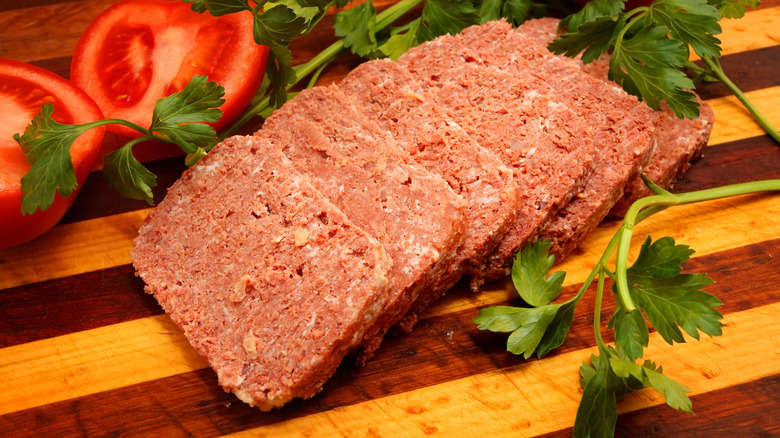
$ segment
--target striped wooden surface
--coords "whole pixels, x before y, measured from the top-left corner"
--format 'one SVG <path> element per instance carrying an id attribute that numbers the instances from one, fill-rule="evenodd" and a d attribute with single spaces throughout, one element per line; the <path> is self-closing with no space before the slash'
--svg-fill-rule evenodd
<path id="1" fill-rule="evenodd" d="M 27 245 L 0 252 L 0 436 L 278 436 L 569 436 L 580 395 L 577 369 L 595 347 L 592 331 L 592 295 L 585 296 L 576 313 L 566 344 L 543 359 L 524 361 L 504 351 L 505 336 L 478 331 L 471 321 L 481 306 L 514 303 L 509 281 L 495 281 L 477 295 L 458 285 L 428 311 L 411 334 L 387 339 L 375 358 L 360 369 L 346 362 L 318 396 L 266 414 L 245 405 L 217 387 L 215 376 L 134 277 L 128 253 L 136 230 L 148 211 L 145 204 L 118 198 L 96 172 L 88 180 L 74 208 L 54 231 Z M 698 250 L 686 269 L 707 273 L 717 282 L 706 289 L 723 300 L 724 336 L 670 347 L 653 335 L 646 357 L 664 365 L 664 372 L 691 389 L 696 416 L 673 411 L 652 391 L 641 391 L 621 400 L 617 436 L 780 436 L 780 323 L 780 196 L 756 195 L 673 209 L 638 226 L 637 235 L 670 236 Z M 704 85 L 700 94 L 715 108 L 717 120 L 708 151 L 675 189 L 685 191 L 751 180 L 780 177 L 780 147 L 760 130 L 721 86 Z M 41 0 L 22 2 L 4 0 L 0 2 L 0 57 L 28 61 L 67 76 L 73 46 L 86 24 L 112 1 Z M 723 67 L 777 127 L 780 120 L 780 0 L 770 0 L 741 20 L 723 22 Z M 560 268 L 568 271 L 565 294 L 574 293 L 618 224 L 607 222 Z M 160 178 L 159 195 L 184 169 L 178 158 L 162 158 L 149 163 Z M 329 36 L 314 35 L 294 46 L 300 62 L 329 44 Z M 339 78 L 358 61 L 346 56 L 324 74 L 323 83 Z"/>

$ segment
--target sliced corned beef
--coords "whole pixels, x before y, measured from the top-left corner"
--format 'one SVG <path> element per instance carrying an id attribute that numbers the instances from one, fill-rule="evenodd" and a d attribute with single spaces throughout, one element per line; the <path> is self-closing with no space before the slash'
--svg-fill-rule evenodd
<path id="1" fill-rule="evenodd" d="M 642 170 L 653 182 L 664 188 L 671 188 L 675 181 L 690 167 L 691 163 L 703 154 L 713 127 L 714 113 L 707 103 L 700 100 L 700 116 L 694 119 L 680 119 L 666 106 L 660 111 L 654 111 L 651 117 L 655 128 L 657 145 L 651 157 Z M 639 198 L 652 194 L 638 175 L 630 180 L 625 188 L 625 194 L 620 198 L 609 212 L 608 216 L 617 218 L 622 217 L 630 205 Z M 560 21 L 553 17 L 527 21 L 519 28 L 523 33 L 536 38 L 551 41 L 556 35 L 558 25 Z M 597 60 L 584 65 L 576 59 L 575 63 L 587 73 L 600 80 L 611 83 L 608 78 L 609 56 L 604 55 Z"/>
<path id="2" fill-rule="evenodd" d="M 286 158 L 266 140 L 250 137 L 233 137 L 218 146 L 173 184 L 164 200 L 148 215 L 139 232 L 132 255 L 136 271 L 146 284 L 146 291 L 154 296 L 191 343 L 217 373 L 219 384 L 246 402 L 266 410 L 279 406 L 296 397 L 311 397 L 319 391 L 347 353 L 355 348 L 384 308 L 388 298 L 388 273 L 391 261 L 377 240 L 358 228 L 303 177 Z"/>
<path id="3" fill-rule="evenodd" d="M 347 214 L 352 221 L 376 237 L 394 261 L 390 276 L 390 299 L 377 323 L 368 330 L 358 361 L 362 362 L 371 357 L 389 328 L 398 323 L 417 299 L 421 290 L 431 287 L 439 276 L 444 275 L 462 240 L 466 225 L 464 217 L 465 204 L 462 198 L 454 193 L 445 180 L 420 166 L 397 144 L 391 134 L 358 112 L 347 98 L 335 86 L 306 89 L 274 113 L 256 134 L 270 139 L 281 148 L 299 170 L 309 175 L 314 185 Z"/>
<path id="4" fill-rule="evenodd" d="M 581 108 L 571 102 L 580 92 L 546 83 L 542 78 L 553 73 L 542 64 L 536 69 L 509 72 L 479 61 L 477 54 L 458 37 L 444 36 L 423 44 L 403 55 L 398 61 L 404 65 L 435 93 L 448 114 L 484 147 L 495 153 L 512 169 L 523 199 L 517 219 L 504 238 L 489 257 L 471 269 L 474 287 L 484 280 L 506 275 L 516 252 L 533 238 L 541 226 L 545 223 L 583 187 L 593 170 L 595 151 L 594 132 Z"/>
<path id="5" fill-rule="evenodd" d="M 352 99 L 361 111 L 391 133 L 408 154 L 427 169 L 443 177 L 454 191 L 465 199 L 467 205 L 466 216 L 468 227 L 456 259 L 452 260 L 450 268 L 432 287 L 421 293 L 403 324 L 405 329 L 410 329 L 417 315 L 453 285 L 471 263 L 477 263 L 489 254 L 516 218 L 519 204 L 517 188 L 513 181 L 512 173 L 495 155 L 480 146 L 449 118 L 430 93 L 426 92 L 410 73 L 393 61 L 383 59 L 369 61 L 358 66 L 339 84 L 339 88 Z"/>

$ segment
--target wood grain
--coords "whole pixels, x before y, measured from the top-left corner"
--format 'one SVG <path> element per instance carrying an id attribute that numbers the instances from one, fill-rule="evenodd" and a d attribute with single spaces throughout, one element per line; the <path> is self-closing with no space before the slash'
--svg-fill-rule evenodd
<path id="1" fill-rule="evenodd" d="M 62 224 L 37 242 L 0 252 L 0 414 L 0 436 L 227 436 L 473 436 L 480 433 L 502 436 L 569 436 L 579 396 L 577 369 L 593 349 L 593 294 L 586 294 L 576 312 L 570 334 L 563 346 L 545 358 L 525 361 L 505 352 L 505 336 L 477 330 L 471 320 L 482 306 L 518 303 L 508 279 L 493 282 L 477 295 L 460 283 L 424 314 L 414 332 L 388 337 L 375 358 L 362 368 L 347 360 L 315 399 L 295 401 L 279 411 L 263 413 L 240 402 L 217 387 L 216 378 L 134 276 L 129 256 L 135 232 L 148 211 L 146 204 L 118 198 L 96 170 L 90 177 L 76 203 Z M 780 408 L 780 346 L 776 321 L 780 301 L 780 196 L 756 195 L 672 209 L 638 226 L 637 237 L 670 235 L 698 251 L 685 269 L 707 273 L 717 281 L 706 289 L 722 299 L 726 325 L 723 336 L 669 347 L 655 335 L 647 357 L 662 363 L 667 373 L 691 388 L 696 416 L 670 410 L 651 390 L 622 399 L 617 436 L 771 436 L 780 433 L 777 419 L 765 414 Z M 780 176 L 780 147 L 764 134 L 719 84 L 702 84 L 698 92 L 716 109 L 716 130 L 706 154 L 675 187 L 678 192 Z M 45 0 L 14 2 L 0 0 L 0 56 L 32 62 L 67 77 L 73 46 L 90 20 L 113 1 Z M 780 65 L 780 0 L 770 0 L 741 20 L 723 21 L 723 68 L 779 127 L 780 83 L 776 73 Z M 564 296 L 575 293 L 618 224 L 606 221 L 560 269 L 568 271 Z M 148 164 L 160 178 L 157 200 L 184 169 L 179 157 L 156 159 L 176 153 L 148 148 Z M 294 44 L 295 62 L 303 62 L 335 39 L 329 31 L 318 31 Z M 326 70 L 319 83 L 336 81 L 360 61 L 345 55 Z M 605 322 L 613 310 L 608 301 L 600 317 Z M 376 2 L 381 10 L 393 1 Z"/>

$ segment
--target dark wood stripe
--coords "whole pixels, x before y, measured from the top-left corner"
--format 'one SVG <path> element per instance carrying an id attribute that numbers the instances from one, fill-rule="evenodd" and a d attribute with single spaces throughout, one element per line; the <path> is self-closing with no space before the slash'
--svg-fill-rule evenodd
<path id="1" fill-rule="evenodd" d="M 667 437 L 706 438 L 719 437 L 773 437 L 780 436 L 780 423 L 776 415 L 780 410 L 780 375 L 774 375 L 746 383 L 698 395 L 691 397 L 695 416 L 670 408 L 664 404 L 627 413 L 619 416 L 615 434 L 616 438 Z M 544 438 L 567 438 L 572 436 L 573 428 L 569 428 L 552 433 L 543 435 Z"/>
<path id="2" fill-rule="evenodd" d="M 66 79 L 70 79 L 71 56 L 66 57 L 62 57 L 39 60 L 28 62 L 31 64 L 37 66 L 61 76 Z"/>
<path id="3" fill-rule="evenodd" d="M 626 437 L 676 437 L 683 436 L 692 438 L 731 437 L 763 437 L 780 436 L 780 422 L 776 416 L 780 411 L 780 375 L 774 375 L 747 383 L 692 397 L 695 416 L 674 410 L 665 405 L 641 410 L 621 415 L 615 436 Z"/>
<path id="4" fill-rule="evenodd" d="M 749 92 L 780 85 L 780 80 L 776 73 L 777 67 L 780 63 L 780 45 L 721 56 L 721 64 L 726 75 L 744 92 Z M 725 97 L 731 95 L 730 91 L 720 83 L 700 83 L 695 89 L 703 100 Z M 697 65 L 704 66 L 699 60 Z"/>
<path id="5" fill-rule="evenodd" d="M 13 10 L 33 7 L 51 5 L 59 4 L 64 3 L 74 3 L 82 0 L 16 0 L 14 1 L 3 1 L 0 5 L 0 12 Z"/>
<path id="6" fill-rule="evenodd" d="M 382 397 L 520 364 L 523 360 L 505 352 L 505 335 L 477 331 L 471 321 L 478 309 L 423 319 L 411 333 L 386 339 L 375 358 L 362 368 L 357 368 L 347 359 L 319 396 L 307 401 L 294 401 L 289 408 L 262 415 L 219 389 L 212 371 L 207 369 L 18 412 L 0 417 L 0 434 L 21 436 L 25 430 L 37 429 L 50 435 L 74 434 L 119 434 L 127 430 L 161 433 L 167 436 L 189 435 L 215 436 Z M 706 289 L 726 302 L 720 311 L 726 314 L 780 301 L 780 280 L 777 276 L 780 243 L 778 239 L 691 260 L 687 269 L 698 272 L 708 272 L 717 282 Z M 552 354 L 559 354 L 593 346 L 591 309 L 593 304 L 593 293 L 584 298 L 576 313 L 567 342 Z M 739 260 L 757 260 L 756 268 L 745 271 Z M 455 294 L 470 294 L 462 284 L 450 293 Z M 601 317 L 606 320 L 611 312 L 608 303 Z M 57 312 L 71 312 L 76 310 L 67 306 Z M 568 288 L 566 294 L 574 293 L 574 288 Z M 515 301 L 500 304 L 517 305 Z M 45 302 L 48 294 L 39 297 Z"/>
<path id="7" fill-rule="evenodd" d="M 143 282 L 135 277 L 132 265 L 127 265 L 115 268 L 3 290 L 0 294 L 0 348 L 26 343 L 42 339 L 100 327 L 154 315 L 161 314 L 162 311 L 153 297 L 143 292 Z"/>
<path id="8" fill-rule="evenodd" d="M 108 183 L 101 171 L 93 171 L 88 177 L 83 186 L 72 207 L 63 218 L 61 224 L 70 223 L 138 210 L 149 207 L 147 202 L 125 198 Z M 157 176 L 157 185 L 153 190 L 155 204 L 161 202 L 165 195 L 168 188 L 179 178 L 186 167 L 183 161 L 183 157 L 172 157 L 143 163 L 147 168 Z"/>
<path id="9" fill-rule="evenodd" d="M 780 178 L 780 146 L 768 135 L 761 136 L 737 141 L 708 148 L 705 153 L 674 186 L 674 192 L 684 192 L 709 188 L 730 184 L 742 183 L 766 179 Z"/>

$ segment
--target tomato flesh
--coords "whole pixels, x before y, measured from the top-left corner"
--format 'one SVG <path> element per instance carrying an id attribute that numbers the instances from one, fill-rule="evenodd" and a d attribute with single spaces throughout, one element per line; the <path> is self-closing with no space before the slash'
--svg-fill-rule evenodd
<path id="1" fill-rule="evenodd" d="M 72 62 L 71 80 L 93 98 L 101 108 L 106 117 L 128 120 L 144 127 L 149 126 L 155 103 L 160 99 L 184 88 L 194 75 L 205 75 L 225 88 L 225 102 L 220 108 L 224 113 L 222 118 L 213 125 L 216 130 L 224 126 L 245 108 L 259 88 L 267 61 L 268 49 L 255 43 L 253 37 L 253 20 L 250 12 L 214 17 L 207 13 L 199 14 L 192 11 L 187 3 L 156 0 L 123 0 L 110 7 L 93 20 L 77 44 Z M 138 133 L 122 125 L 110 125 L 108 130 L 127 137 L 137 137 Z"/>
<path id="2" fill-rule="evenodd" d="M 99 74 L 102 91 L 119 107 L 134 105 L 145 94 L 152 79 L 152 66 L 148 54 L 153 50 L 154 42 L 153 36 L 149 27 L 131 27 L 118 28 L 108 39 L 99 52 Z"/>
<path id="3" fill-rule="evenodd" d="M 22 133 L 43 104 L 50 103 L 54 106 L 52 117 L 60 123 L 73 124 L 82 124 L 103 118 L 102 113 L 93 100 L 66 80 L 52 73 L 34 66 L 15 61 L 0 59 L 0 108 L 4 108 L 0 115 L 0 249 L 26 242 L 44 233 L 55 225 L 62 217 L 75 199 L 78 190 L 67 197 L 56 195 L 53 203 L 48 209 L 25 216 L 21 214 L 21 178 L 31 168 L 20 147 L 12 137 L 17 133 Z M 79 189 L 84 182 L 101 150 L 104 128 L 95 128 L 85 133 L 74 142 L 70 149 Z"/>

